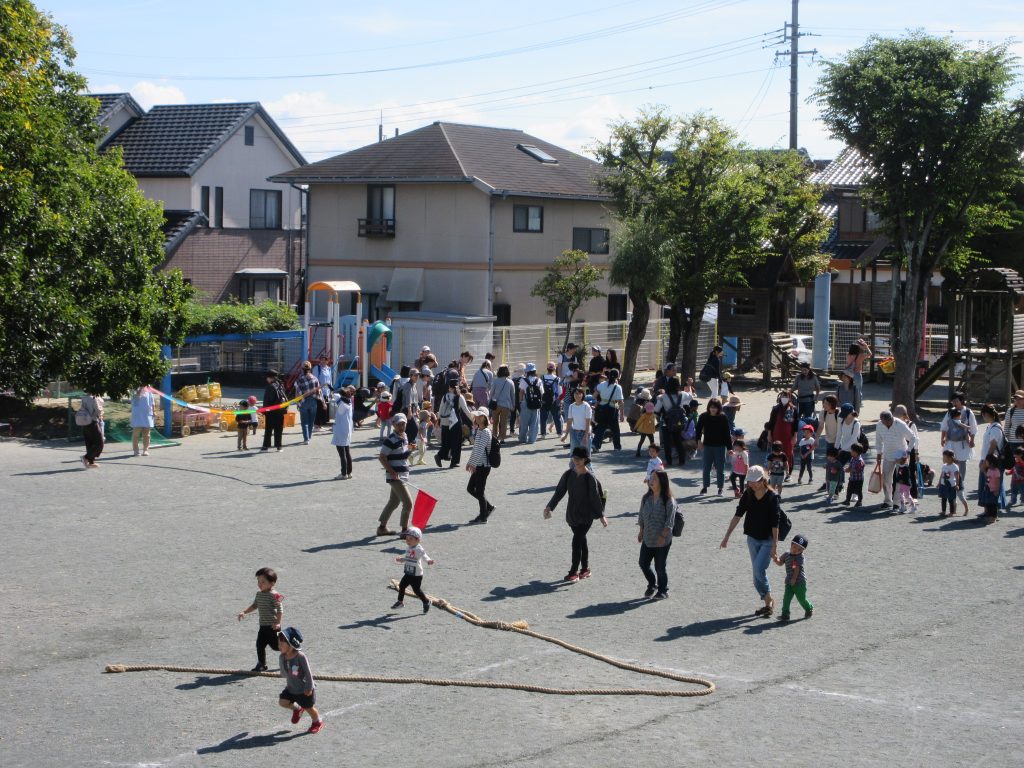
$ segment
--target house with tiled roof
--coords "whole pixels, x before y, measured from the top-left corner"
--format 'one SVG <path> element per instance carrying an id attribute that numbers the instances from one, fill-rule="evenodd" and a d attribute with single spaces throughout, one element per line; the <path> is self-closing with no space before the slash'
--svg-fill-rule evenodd
<path id="1" fill-rule="evenodd" d="M 353 280 L 363 287 L 364 312 L 372 319 L 390 312 L 417 311 L 495 316 L 497 325 L 551 323 L 545 304 L 529 292 L 562 250 L 577 248 L 588 252 L 595 264 L 606 265 L 610 254 L 611 216 L 607 197 L 595 183 L 606 170 L 596 162 L 519 130 L 443 122 L 437 123 L 271 177 L 276 182 L 308 185 L 308 276 L 310 280 Z M 603 283 L 600 288 L 610 295 L 584 304 L 576 318 L 589 321 L 625 320 L 629 303 L 622 289 Z"/>
<path id="2" fill-rule="evenodd" d="M 301 191 L 295 187 L 269 183 L 266 178 L 305 165 L 305 159 L 258 102 L 156 106 L 146 112 L 127 94 L 95 94 L 101 106 L 96 120 L 109 129 L 100 145 L 101 151 L 120 150 L 126 170 L 133 174 L 146 197 L 162 202 L 165 218 L 165 269 L 179 268 L 205 301 L 221 301 L 233 296 L 245 301 L 275 300 L 301 304 L 300 278 L 303 259 L 301 224 Z"/>

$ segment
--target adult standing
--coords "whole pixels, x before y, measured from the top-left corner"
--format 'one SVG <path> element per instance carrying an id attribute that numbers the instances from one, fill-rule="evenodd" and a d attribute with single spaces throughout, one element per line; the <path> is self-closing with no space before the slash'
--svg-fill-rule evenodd
<path id="1" fill-rule="evenodd" d="M 724 351 L 721 346 L 715 345 L 710 353 L 700 373 L 699 378 L 707 383 L 710 388 L 712 395 L 717 395 L 719 391 L 722 371 L 722 359 L 724 355 Z"/>
<path id="2" fill-rule="evenodd" d="M 835 394 L 837 399 L 840 403 L 851 403 L 859 414 L 862 406 L 862 401 L 861 392 L 855 383 L 853 374 L 848 370 L 844 370 L 839 375 L 839 380 L 837 385 Z"/>
<path id="3" fill-rule="evenodd" d="M 800 418 L 806 418 L 813 416 L 817 400 L 821 390 L 820 382 L 817 376 L 811 369 L 809 362 L 804 361 L 799 363 L 800 370 L 795 379 L 793 390 L 796 396 Z"/>
<path id="4" fill-rule="evenodd" d="M 884 497 L 882 507 L 887 510 L 895 509 L 892 496 L 893 471 L 901 456 L 917 448 L 917 437 L 906 423 L 894 418 L 893 413 L 887 410 L 880 413 L 879 422 L 876 426 L 875 437 L 876 462 L 875 471 L 880 472 Z"/>
<path id="5" fill-rule="evenodd" d="M 437 363 L 436 358 L 431 351 L 430 347 L 426 345 L 421 347 L 419 356 L 415 362 L 415 367 L 422 370 L 425 367 L 436 367 Z M 434 365 L 431 366 L 431 361 Z"/>
<path id="6" fill-rule="evenodd" d="M 353 412 L 352 399 L 355 393 L 354 387 L 349 386 L 342 389 L 338 394 L 334 423 L 331 442 L 336 447 L 340 462 L 340 472 L 336 479 L 352 479 L 352 462 L 350 449 L 353 426 Z"/>
<path id="7" fill-rule="evenodd" d="M 489 392 L 494 375 L 492 370 L 490 361 L 485 359 L 473 376 L 471 390 L 474 402 L 477 407 L 487 406 L 489 399 Z"/>
<path id="8" fill-rule="evenodd" d="M 991 455 L 997 456 L 1002 461 L 1004 445 L 1004 435 L 1003 428 L 1000 422 L 998 412 L 993 404 L 987 403 L 979 410 L 982 420 L 986 427 L 980 443 L 982 457 L 986 458 Z M 1005 492 L 1001 486 L 999 506 L 1005 508 Z M 986 480 L 983 471 L 979 475 L 979 493 Z"/>
<path id="9" fill-rule="evenodd" d="M 596 427 L 594 431 L 593 452 L 599 450 L 606 431 L 610 433 L 610 437 L 615 450 L 621 450 L 620 429 L 619 423 L 624 420 L 624 396 L 622 388 L 618 382 L 619 370 L 613 369 L 607 372 L 607 381 L 602 382 L 595 388 L 595 397 L 598 402 L 595 417 Z"/>
<path id="10" fill-rule="evenodd" d="M 474 356 L 467 350 L 462 352 L 458 361 L 459 383 L 463 386 L 468 386 L 468 381 L 466 377 L 466 371 L 468 367 L 474 359 Z"/>
<path id="11" fill-rule="evenodd" d="M 950 406 L 940 425 L 940 447 L 944 450 L 951 450 L 954 455 L 954 459 L 959 468 L 961 477 L 966 488 L 966 475 L 967 462 L 974 458 L 975 439 L 978 431 L 977 419 L 973 413 L 967 406 L 966 397 L 961 394 L 955 394 L 950 401 Z"/>
<path id="12" fill-rule="evenodd" d="M 519 401 L 520 405 L 519 428 L 519 441 L 533 444 L 537 440 L 540 422 L 540 412 L 543 407 L 544 389 L 544 383 L 537 374 L 536 364 L 529 362 L 525 368 L 525 374 L 519 384 Z"/>
<path id="13" fill-rule="evenodd" d="M 769 442 L 780 441 L 786 454 L 788 471 L 786 477 L 787 481 L 793 469 L 794 452 L 799 431 L 799 413 L 791 392 L 783 389 L 777 397 L 777 403 L 771 410 L 767 426 L 770 436 Z"/>
<path id="14" fill-rule="evenodd" d="M 817 438 L 825 437 L 826 449 L 836 447 L 839 425 L 839 401 L 835 394 L 827 394 L 822 399 L 822 408 L 817 431 Z"/>
<path id="15" fill-rule="evenodd" d="M 304 361 L 302 365 L 302 372 L 295 382 L 296 393 L 302 397 L 299 403 L 299 411 L 303 440 L 303 445 L 308 445 L 309 440 L 312 436 L 317 412 L 321 402 L 320 383 L 311 371 L 312 366 L 309 361 Z"/>
<path id="16" fill-rule="evenodd" d="M 580 447 L 586 448 L 589 452 L 593 421 L 593 410 L 590 404 L 586 402 L 585 397 L 586 392 L 581 383 L 572 393 L 572 403 L 567 410 L 567 426 L 569 430 L 570 450 Z"/>
<path id="17" fill-rule="evenodd" d="M 518 363 L 512 373 L 511 382 L 514 387 L 515 394 L 514 401 L 514 406 L 510 415 L 509 426 L 510 433 L 515 433 L 517 420 L 521 416 L 520 395 L 520 389 L 525 373 L 525 365 L 522 363 Z"/>
<path id="18" fill-rule="evenodd" d="M 573 342 L 568 342 L 563 352 L 560 353 L 558 361 L 558 375 L 563 381 L 570 375 L 570 364 L 574 362 L 578 364 L 577 356 L 578 352 L 578 346 Z"/>
<path id="19" fill-rule="evenodd" d="M 411 445 L 415 445 L 417 440 L 419 428 L 417 424 L 418 413 L 422 408 L 422 387 L 420 383 L 420 371 L 416 368 L 410 368 L 407 382 L 402 386 L 401 395 L 401 411 L 407 416 L 407 428 L 406 432 L 407 438 Z"/>
<path id="20" fill-rule="evenodd" d="M 591 575 L 587 537 L 594 520 L 600 520 L 605 529 L 609 525 L 603 510 L 603 502 L 594 475 L 587 469 L 590 462 L 589 452 L 585 448 L 577 447 L 572 450 L 573 467 L 562 474 L 554 494 L 543 511 L 544 519 L 550 519 L 553 510 L 567 493 L 566 521 L 572 531 L 571 567 L 563 581 L 574 582 Z"/>
<path id="21" fill-rule="evenodd" d="M 387 474 L 386 481 L 389 486 L 389 498 L 379 518 L 379 524 L 376 532 L 377 536 L 395 535 L 395 531 L 388 529 L 387 525 L 391 515 L 398 506 L 402 506 L 400 522 L 403 535 L 407 529 L 412 508 L 412 501 L 407 483 L 410 475 L 409 462 L 410 449 L 406 435 L 407 417 L 400 413 L 392 418 L 392 432 L 384 440 L 378 457 Z"/>
<path id="22" fill-rule="evenodd" d="M 708 401 L 705 412 L 700 414 L 696 423 L 696 436 L 698 448 L 703 450 L 703 479 L 700 495 L 706 494 L 710 483 L 711 468 L 715 467 L 718 492 L 719 497 L 723 494 L 725 460 L 726 452 L 731 445 L 731 430 L 728 418 L 722 411 L 721 401 L 716 396 Z"/>
<path id="23" fill-rule="evenodd" d="M 603 355 L 605 359 L 604 373 L 607 375 L 612 369 L 618 371 L 622 369 L 617 357 L 617 353 L 613 349 L 609 348 L 608 350 L 604 351 Z"/>
<path id="24" fill-rule="evenodd" d="M 726 548 L 730 537 L 739 522 L 743 518 L 743 532 L 747 539 L 754 586 L 764 603 L 763 607 L 755 611 L 755 615 L 768 617 L 772 615 L 775 604 L 767 574 L 768 567 L 777 554 L 781 510 L 778 496 L 768 486 L 768 478 L 762 465 L 749 466 L 746 481 L 746 488 L 738 503 L 736 512 L 720 545 L 722 549 Z"/>
<path id="25" fill-rule="evenodd" d="M 685 453 L 682 443 L 682 420 L 685 416 L 686 407 L 693 401 L 690 394 L 679 391 L 679 380 L 673 377 L 667 380 L 665 392 L 657 397 L 654 410 L 660 421 L 662 447 L 665 453 L 664 462 L 666 466 L 672 466 L 673 449 L 676 453 L 680 467 L 685 464 Z"/>
<path id="26" fill-rule="evenodd" d="M 606 363 L 605 359 L 602 355 L 602 348 L 598 345 L 591 346 L 591 357 L 588 364 L 587 387 L 590 394 L 593 394 L 597 385 L 600 381 L 600 377 L 604 370 Z"/>
<path id="27" fill-rule="evenodd" d="M 858 338 L 850 347 L 847 354 L 847 361 L 846 370 L 850 372 L 853 383 L 857 388 L 858 393 L 862 392 L 864 384 L 863 377 L 863 369 L 866 362 L 870 359 L 872 352 L 866 341 L 862 338 Z M 854 403 L 859 412 L 861 403 Z"/>
<path id="28" fill-rule="evenodd" d="M 459 384 L 457 380 L 450 380 L 448 393 L 442 398 L 438 413 L 441 426 L 441 448 L 434 458 L 436 465 L 440 468 L 443 461 L 450 461 L 449 470 L 460 466 L 461 446 L 463 440 L 461 414 L 472 418 L 465 399 L 459 391 Z"/>
<path id="29" fill-rule="evenodd" d="M 495 378 L 491 385 L 489 397 L 489 406 L 492 411 L 493 422 L 499 443 L 504 442 L 508 434 L 510 417 L 514 409 L 517 395 L 515 388 L 509 378 L 510 372 L 508 366 L 502 365 L 498 370 Z"/>
<path id="30" fill-rule="evenodd" d="M 1018 390 L 1013 393 L 1011 404 L 1007 411 L 1004 422 L 1004 438 L 1008 444 L 1008 450 L 1012 453 L 1015 449 L 1024 447 L 1024 390 Z"/>
<path id="31" fill-rule="evenodd" d="M 679 381 L 675 363 L 669 360 L 665 365 L 663 371 L 656 377 L 654 385 L 654 394 L 657 396 L 667 391 L 669 380 L 675 380 L 677 384 L 677 392 Z"/>
<path id="32" fill-rule="evenodd" d="M 320 383 L 321 400 L 319 401 L 315 421 L 315 431 L 327 425 L 329 421 L 329 404 L 333 390 L 333 369 L 326 355 L 322 355 L 313 368 L 312 373 Z"/>
<path id="33" fill-rule="evenodd" d="M 559 377 L 555 374 L 556 364 L 552 361 L 548 361 L 546 368 L 547 372 L 542 378 L 544 389 L 540 419 L 540 433 L 542 438 L 547 436 L 548 419 L 551 420 L 559 437 L 562 435 L 562 404 L 561 400 L 563 391 Z"/>
<path id="34" fill-rule="evenodd" d="M 263 445 L 260 450 L 265 452 L 270 450 L 272 436 L 276 451 L 280 452 L 282 448 L 282 439 L 285 416 L 285 408 L 277 408 L 263 412 L 265 428 Z M 287 398 L 283 387 L 279 380 L 279 373 L 275 370 L 270 368 L 265 375 L 266 385 L 263 397 L 263 407 L 280 405 L 286 402 Z"/>
<path id="35" fill-rule="evenodd" d="M 675 517 L 676 503 L 672 496 L 669 478 L 665 470 L 657 470 L 651 474 L 648 490 L 641 501 L 638 519 L 639 530 L 637 540 L 640 544 L 639 566 L 647 581 L 647 588 L 644 593 L 646 598 L 664 599 L 668 597 L 667 559 L 672 542 L 672 529 Z M 654 569 L 650 568 L 653 560 Z"/>
<path id="36" fill-rule="evenodd" d="M 140 438 L 142 446 L 141 455 L 148 456 L 151 436 L 151 431 L 155 425 L 155 400 L 151 390 L 146 384 L 136 390 L 131 399 L 131 410 L 130 423 L 132 430 L 132 448 L 135 456 L 140 455 Z"/>
<path id="37" fill-rule="evenodd" d="M 473 424 L 473 448 L 471 456 L 467 464 L 466 469 L 470 474 L 467 491 L 479 504 L 479 515 L 470 522 L 477 523 L 486 523 L 489 516 L 494 511 L 494 506 L 487 501 L 485 494 L 486 485 L 491 469 L 489 458 L 489 452 L 493 437 L 489 425 L 490 414 L 486 407 L 479 407 L 472 412 Z"/>
<path id="38" fill-rule="evenodd" d="M 104 400 L 97 392 L 89 391 L 81 399 L 80 409 L 88 415 L 90 422 L 82 426 L 86 452 L 81 458 L 83 465 L 88 469 L 99 467 L 95 460 L 102 454 L 105 440 L 104 417 Z"/>

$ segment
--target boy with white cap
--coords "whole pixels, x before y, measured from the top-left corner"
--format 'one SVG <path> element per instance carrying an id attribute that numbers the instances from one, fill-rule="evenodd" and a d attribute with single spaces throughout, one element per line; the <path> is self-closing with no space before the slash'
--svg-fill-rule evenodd
<path id="1" fill-rule="evenodd" d="M 422 590 L 422 582 L 424 571 L 423 565 L 424 561 L 429 565 L 433 565 L 435 561 L 429 557 L 421 545 L 422 533 L 419 528 L 413 526 L 406 529 L 404 537 L 408 548 L 405 554 L 396 558 L 396 562 L 404 563 L 404 574 L 399 584 L 398 599 L 392 606 L 393 610 L 404 606 L 404 597 L 407 588 L 411 587 L 414 593 L 421 599 L 423 606 L 423 613 L 429 612 L 430 602 Z"/>
<path id="2" fill-rule="evenodd" d="M 804 552 L 809 543 L 804 535 L 795 535 L 792 540 L 789 552 L 774 558 L 775 563 L 786 568 L 786 575 L 784 596 L 782 609 L 779 619 L 780 623 L 790 621 L 790 606 L 794 595 L 805 611 L 805 618 L 811 618 L 813 614 L 813 606 L 806 596 L 806 576 L 804 568 Z"/>

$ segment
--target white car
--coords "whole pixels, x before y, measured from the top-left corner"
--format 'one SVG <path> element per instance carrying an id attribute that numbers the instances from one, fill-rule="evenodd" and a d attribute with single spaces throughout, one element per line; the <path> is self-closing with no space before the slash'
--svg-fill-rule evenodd
<path id="1" fill-rule="evenodd" d="M 798 363 L 806 362 L 811 365 L 814 365 L 812 348 L 813 344 L 813 337 L 808 335 L 794 335 L 791 336 L 793 346 L 791 352 L 791 354 Z M 832 350 L 830 346 L 827 351 L 826 368 L 832 359 Z"/>

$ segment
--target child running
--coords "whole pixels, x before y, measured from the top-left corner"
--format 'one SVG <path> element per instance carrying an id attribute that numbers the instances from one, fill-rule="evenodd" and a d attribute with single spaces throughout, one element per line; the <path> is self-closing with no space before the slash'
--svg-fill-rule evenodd
<path id="1" fill-rule="evenodd" d="M 749 454 L 746 448 L 744 439 L 736 439 L 732 447 L 728 453 L 728 456 L 731 461 L 730 483 L 735 497 L 738 498 L 743 492 L 745 488 L 746 473 L 749 466 Z"/>
<path id="2" fill-rule="evenodd" d="M 806 424 L 801 431 L 802 436 L 798 443 L 798 447 L 800 460 L 800 467 L 797 484 L 803 483 L 803 476 L 806 469 L 809 484 L 813 482 L 813 470 L 814 452 L 817 442 L 815 435 L 815 427 L 810 424 Z"/>
<path id="3" fill-rule="evenodd" d="M 256 642 L 257 663 L 252 671 L 267 671 L 265 648 L 278 646 L 277 637 L 283 617 L 283 609 L 281 603 L 283 596 L 274 589 L 278 578 L 273 568 L 263 567 L 256 572 L 258 591 L 252 604 L 238 614 L 238 620 L 241 621 L 245 615 L 258 610 L 259 626 Z"/>
<path id="4" fill-rule="evenodd" d="M 421 545 L 422 533 L 418 527 L 410 526 L 405 533 L 405 539 L 408 549 L 404 556 L 396 557 L 396 562 L 404 563 L 404 571 L 403 576 L 399 584 L 398 599 L 390 608 L 395 609 L 404 607 L 404 600 L 406 589 L 410 587 L 421 600 L 423 605 L 423 613 L 428 613 L 430 606 L 430 602 L 422 590 L 422 582 L 424 573 L 423 562 L 432 565 L 436 562 L 429 557 Z"/>
<path id="5" fill-rule="evenodd" d="M 827 491 L 826 500 L 826 504 L 830 504 L 838 495 L 839 490 L 843 484 L 843 467 L 838 457 L 838 449 L 834 446 L 830 446 L 826 452 L 826 463 L 825 467 Z"/>
<path id="6" fill-rule="evenodd" d="M 286 688 L 280 693 L 279 706 L 292 710 L 291 723 L 298 724 L 304 711 L 308 711 L 312 720 L 308 733 L 313 734 L 318 733 L 323 727 L 324 721 L 315 705 L 315 683 L 307 657 L 301 650 L 303 638 L 299 630 L 292 626 L 277 634 L 278 646 L 280 653 L 280 671 L 286 682 Z"/>
<path id="7" fill-rule="evenodd" d="M 962 479 L 958 466 L 955 462 L 955 453 L 951 450 L 944 450 L 942 454 L 943 464 L 940 470 L 938 488 L 941 504 L 941 518 L 950 514 L 955 516 L 958 496 L 962 495 Z M 968 510 L 965 503 L 964 516 Z M 949 508 L 947 513 L 947 503 Z"/>
<path id="8" fill-rule="evenodd" d="M 249 429 L 253 421 L 253 414 L 247 412 L 243 413 L 238 413 L 235 418 L 237 431 L 237 441 L 236 450 L 240 451 L 244 450 L 248 450 L 247 443 L 247 438 Z M 243 400 L 238 403 L 238 409 L 247 411 L 251 408 L 247 400 Z"/>
<path id="9" fill-rule="evenodd" d="M 645 440 L 646 439 L 652 447 L 654 443 L 653 437 L 657 429 L 657 421 L 654 411 L 655 405 L 649 401 L 643 405 L 643 411 L 635 422 L 634 431 L 640 435 L 636 451 L 636 457 L 640 457 L 640 452 Z"/>
<path id="10" fill-rule="evenodd" d="M 805 611 L 805 618 L 810 619 L 813 614 L 813 606 L 806 596 L 806 575 L 804 567 L 804 553 L 809 541 L 802 535 L 795 535 L 792 540 L 789 552 L 774 558 L 774 563 L 786 567 L 786 575 L 784 597 L 782 611 L 779 617 L 779 622 L 788 622 L 790 618 L 790 606 L 794 595 Z"/>
<path id="11" fill-rule="evenodd" d="M 848 477 L 845 501 L 848 505 L 855 494 L 858 499 L 853 507 L 861 507 L 863 500 L 863 486 L 865 462 L 862 456 L 864 448 L 860 443 L 854 443 L 850 449 L 851 457 L 847 465 Z"/>

